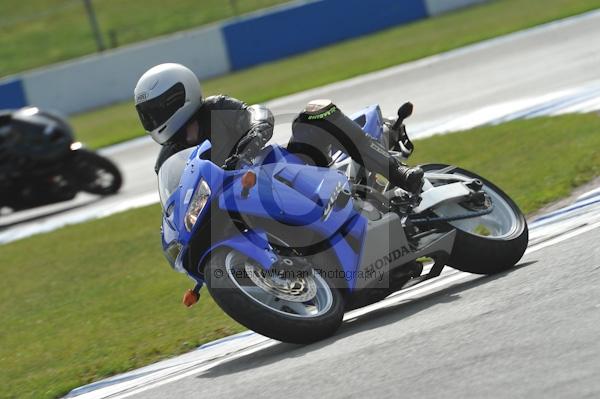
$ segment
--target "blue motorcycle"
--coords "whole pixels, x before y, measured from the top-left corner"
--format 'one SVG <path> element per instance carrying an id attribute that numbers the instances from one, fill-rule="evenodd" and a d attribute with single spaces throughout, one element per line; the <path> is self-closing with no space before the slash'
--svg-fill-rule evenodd
<path id="1" fill-rule="evenodd" d="M 425 183 L 419 196 L 390 185 L 382 176 L 365 170 L 342 151 L 333 154 L 330 167 L 314 166 L 279 145 L 268 146 L 249 164 L 238 170 L 227 171 L 210 161 L 211 142 L 206 141 L 199 146 L 185 150 L 169 158 L 159 170 L 159 192 L 163 210 L 162 241 L 165 256 L 174 269 L 191 277 L 197 285 L 183 297 L 189 307 L 198 300 L 200 288 L 205 284 L 218 305 L 235 320 L 252 330 L 278 340 L 295 343 L 310 343 L 332 335 L 341 324 L 344 312 L 382 300 L 392 293 L 438 276 L 445 265 L 471 273 L 492 274 L 514 266 L 522 256 L 528 244 L 528 230 L 525 218 L 515 203 L 497 186 L 476 174 L 454 166 L 438 164 L 421 165 L 425 172 Z M 380 141 L 384 140 L 384 121 L 379 106 L 374 105 L 352 116 L 367 134 Z M 413 150 L 408 136 L 393 155 L 404 161 Z M 410 114 L 405 112 L 395 123 L 403 128 L 402 120 Z"/>

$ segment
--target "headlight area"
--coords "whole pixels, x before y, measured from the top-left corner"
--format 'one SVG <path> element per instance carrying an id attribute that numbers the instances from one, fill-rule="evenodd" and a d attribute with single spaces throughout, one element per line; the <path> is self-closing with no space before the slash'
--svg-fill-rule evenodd
<path id="1" fill-rule="evenodd" d="M 186 228 L 188 232 L 191 232 L 200 214 L 206 205 L 210 196 L 211 192 L 210 188 L 207 182 L 202 178 L 191 200 L 187 211 L 184 219 L 184 223 Z"/>
<path id="2" fill-rule="evenodd" d="M 178 263 L 177 260 L 181 258 L 180 257 L 183 247 L 180 243 L 176 242 L 173 242 L 164 252 L 164 254 L 166 258 L 171 266 L 173 268 L 179 271 L 176 265 Z"/>

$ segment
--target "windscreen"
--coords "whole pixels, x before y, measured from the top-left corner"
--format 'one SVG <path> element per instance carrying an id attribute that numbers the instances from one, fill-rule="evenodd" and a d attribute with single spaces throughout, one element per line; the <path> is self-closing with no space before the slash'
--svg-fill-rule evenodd
<path id="1" fill-rule="evenodd" d="M 164 208 L 167 201 L 179 185 L 181 176 L 186 166 L 188 160 L 191 154 L 196 148 L 192 147 L 175 154 L 167 159 L 163 164 L 159 170 L 158 177 L 158 186 L 161 204 Z"/>

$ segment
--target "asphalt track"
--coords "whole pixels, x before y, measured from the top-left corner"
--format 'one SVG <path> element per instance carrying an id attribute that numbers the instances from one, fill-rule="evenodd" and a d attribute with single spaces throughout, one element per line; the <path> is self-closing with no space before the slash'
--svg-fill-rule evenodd
<path id="1" fill-rule="evenodd" d="M 289 121 L 310 99 L 326 97 L 333 99 L 348 114 L 372 103 L 380 103 L 385 114 L 393 114 L 399 105 L 406 100 L 411 100 L 416 106 L 414 115 L 407 124 L 416 137 L 431 134 L 438 126 L 448 126 L 448 131 L 501 119 L 516 112 L 518 116 L 540 102 L 544 110 L 546 101 L 553 101 L 564 93 L 584 91 L 589 87 L 600 89 L 600 11 L 586 14 L 477 44 L 417 61 L 272 101 L 268 103 L 278 118 L 274 141 L 285 142 L 289 135 Z M 0 242 L 7 242 L 36 233 L 51 230 L 63 225 L 106 215 L 122 209 L 149 204 L 156 201 L 156 179 L 152 167 L 159 147 L 146 138 L 108 148 L 103 152 L 117 162 L 124 172 L 125 184 L 120 194 L 105 199 L 82 194 L 70 202 L 0 217 Z M 563 102 L 563 109 L 569 109 L 569 102 Z"/>
<path id="2" fill-rule="evenodd" d="M 600 323 L 600 265 L 589 260 L 600 259 L 600 250 L 596 244 L 600 238 L 600 228 L 526 256 L 518 267 L 503 275 L 488 277 L 471 277 L 435 292 L 396 303 L 350 320 L 334 338 L 306 347 L 278 344 L 254 353 L 227 361 L 203 372 L 132 396 L 138 398 L 189 398 L 201 396 L 215 398 L 281 397 L 290 396 L 340 398 L 350 397 L 405 398 L 514 398 L 518 397 L 547 398 L 596 398 L 600 396 L 600 344 L 598 340 L 598 327 Z"/>
<path id="3" fill-rule="evenodd" d="M 568 207 L 543 216 L 530 225 L 530 245 L 524 257 L 515 268 L 495 276 L 478 276 L 446 268 L 440 277 L 392 296 L 382 302 L 348 313 L 340 331 L 332 338 L 307 346 L 285 344 L 248 332 L 205 345 L 190 353 L 74 390 L 69 396 L 81 399 L 117 398 L 221 398 L 282 397 L 473 398 L 596 398 L 600 396 L 600 294 L 600 193 L 596 190 Z"/>
<path id="4" fill-rule="evenodd" d="M 600 322 L 600 249 L 597 245 L 600 235 L 600 227 L 530 254 L 514 269 L 501 275 L 486 277 L 470 276 L 442 289 L 394 303 L 349 320 L 335 337 L 316 344 L 302 347 L 279 343 L 247 355 L 232 359 L 182 379 L 135 394 L 132 398 L 245 398 L 252 397 L 401 398 L 598 398 L 600 394 L 600 344 L 598 337 Z"/>

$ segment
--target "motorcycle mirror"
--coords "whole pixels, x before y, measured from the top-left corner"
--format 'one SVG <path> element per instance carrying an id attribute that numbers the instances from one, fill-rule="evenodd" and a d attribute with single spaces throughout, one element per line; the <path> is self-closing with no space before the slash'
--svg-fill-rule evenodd
<path id="1" fill-rule="evenodd" d="M 400 129 L 404 120 L 405 119 L 412 115 L 413 109 L 414 108 L 412 103 L 408 102 L 406 102 L 399 108 L 397 114 L 398 114 L 398 118 L 394 124 L 392 128 L 396 130 Z"/>
<path id="2" fill-rule="evenodd" d="M 398 110 L 398 116 L 400 120 L 406 119 L 412 115 L 414 106 L 411 102 L 405 102 Z"/>

